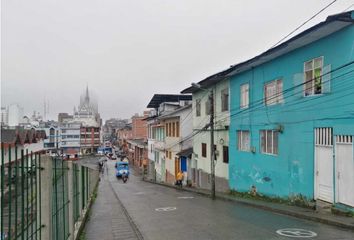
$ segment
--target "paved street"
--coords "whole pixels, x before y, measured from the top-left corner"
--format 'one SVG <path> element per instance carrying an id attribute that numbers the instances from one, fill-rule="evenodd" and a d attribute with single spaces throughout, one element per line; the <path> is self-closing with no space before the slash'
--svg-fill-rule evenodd
<path id="1" fill-rule="evenodd" d="M 349 231 L 322 224 L 281 215 L 231 202 L 227 202 L 219 200 L 213 201 L 206 197 L 141 181 L 140 177 L 132 175 L 126 185 L 114 177 L 114 161 L 108 161 L 109 175 L 105 175 L 101 180 L 98 197 L 92 209 L 92 215 L 86 227 L 86 233 L 87 239 L 119 239 L 119 231 L 134 239 L 138 239 L 133 228 L 112 191 L 112 187 L 122 203 L 144 239 L 219 239 L 291 239 L 278 234 L 277 230 L 291 228 L 310 230 L 317 235 L 316 239 L 353 239 L 354 232 Z"/>

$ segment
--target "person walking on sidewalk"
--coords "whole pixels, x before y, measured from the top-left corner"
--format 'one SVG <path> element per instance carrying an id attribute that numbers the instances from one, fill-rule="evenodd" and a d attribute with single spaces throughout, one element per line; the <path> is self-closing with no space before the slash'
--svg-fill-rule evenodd
<path id="1" fill-rule="evenodd" d="M 184 176 L 182 171 L 179 171 L 177 174 L 176 180 L 177 179 L 176 185 L 181 187 L 182 189 L 182 184 L 183 178 Z"/>

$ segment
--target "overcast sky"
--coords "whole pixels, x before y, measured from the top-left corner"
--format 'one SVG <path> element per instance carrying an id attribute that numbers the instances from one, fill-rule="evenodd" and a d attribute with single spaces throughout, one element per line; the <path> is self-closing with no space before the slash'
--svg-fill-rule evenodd
<path id="1" fill-rule="evenodd" d="M 128 118 L 137 112 L 142 113 L 154 93 L 178 93 L 193 82 L 197 82 L 212 74 L 225 69 L 231 65 L 248 59 L 266 50 L 291 31 L 332 1 L 330 0 L 143 0 L 1 0 L 1 59 L 1 93 L 2 107 L 15 102 L 23 106 L 26 114 L 36 111 L 43 112 L 43 102 L 46 97 L 50 103 L 50 118 L 56 119 L 58 111 L 72 113 L 73 107 L 79 104 L 80 95 L 88 84 L 98 100 L 100 115 L 105 119 L 112 117 Z M 303 30 L 323 20 L 329 15 L 341 12 L 353 4 L 354 0 L 339 0 L 303 28 Z"/>

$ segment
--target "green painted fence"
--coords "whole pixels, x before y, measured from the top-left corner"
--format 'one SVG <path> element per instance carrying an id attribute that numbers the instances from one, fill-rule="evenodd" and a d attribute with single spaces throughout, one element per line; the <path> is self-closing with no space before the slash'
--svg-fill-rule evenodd
<path id="1" fill-rule="evenodd" d="M 77 162 L 66 161 L 58 157 L 51 157 L 40 154 L 17 149 L 17 147 L 8 147 L 1 143 L 1 159 L 0 163 L 1 187 L 0 226 L 0 240 L 19 239 L 23 240 L 32 239 L 48 239 L 57 240 L 76 239 L 79 227 L 84 215 L 87 211 L 92 194 L 98 182 L 99 176 L 98 170 L 82 166 Z M 44 218 L 49 221 L 41 222 Z M 46 179 L 42 178 L 47 175 Z M 45 183 L 51 180 L 48 184 Z"/>

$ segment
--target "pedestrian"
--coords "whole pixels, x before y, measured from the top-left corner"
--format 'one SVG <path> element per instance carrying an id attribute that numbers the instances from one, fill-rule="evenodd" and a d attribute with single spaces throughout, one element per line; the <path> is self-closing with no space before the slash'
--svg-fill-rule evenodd
<path id="1" fill-rule="evenodd" d="M 176 185 L 182 187 L 182 183 L 183 179 L 184 176 L 182 171 L 179 171 L 177 174 L 177 179 L 176 177 L 177 180 Z"/>

